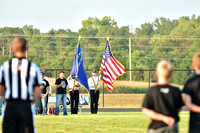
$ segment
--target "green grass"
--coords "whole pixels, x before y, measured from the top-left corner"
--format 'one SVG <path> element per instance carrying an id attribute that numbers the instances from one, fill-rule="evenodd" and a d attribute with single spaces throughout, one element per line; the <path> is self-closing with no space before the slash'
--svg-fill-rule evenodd
<path id="1" fill-rule="evenodd" d="M 41 115 L 35 116 L 35 120 L 37 133 L 79 133 L 77 132 L 84 133 L 94 133 L 92 132 L 102 133 L 106 132 L 113 133 L 122 133 L 120 132 L 127 133 L 145 133 L 150 122 L 150 119 L 145 116 L 140 112 L 117 112 L 113 113 L 99 113 L 95 115 L 91 115 L 90 113 L 84 113 L 76 115 L 71 115 L 65 116 L 59 115 L 61 116 L 43 116 Z M 181 120 L 179 124 L 180 133 L 186 133 L 188 129 L 188 122 L 189 112 L 181 112 L 180 115 Z M 0 124 L 0 129 L 1 127 L 1 122 Z"/>

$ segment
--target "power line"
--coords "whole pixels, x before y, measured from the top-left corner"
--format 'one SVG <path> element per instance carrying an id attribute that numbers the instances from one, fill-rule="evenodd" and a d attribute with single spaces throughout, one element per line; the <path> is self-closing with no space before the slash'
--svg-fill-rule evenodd
<path id="1" fill-rule="evenodd" d="M 159 37 L 155 38 L 149 37 L 136 37 L 132 35 L 131 37 L 130 35 L 124 36 L 120 36 L 114 35 L 116 36 L 110 35 L 109 38 L 112 39 L 128 39 L 130 38 L 134 40 L 200 40 L 200 38 L 194 37 L 184 37 L 186 38 L 180 37 Z M 67 36 L 63 34 L 52 36 L 54 35 L 16 35 L 18 34 L 14 35 L 4 35 L 0 34 L 0 37 L 16 37 L 20 36 L 27 37 L 33 37 L 42 38 L 40 37 L 49 38 L 66 38 L 77 39 L 78 42 L 78 36 Z M 81 36 L 82 39 L 106 39 L 107 41 L 107 36 Z"/>
<path id="2" fill-rule="evenodd" d="M 158 58 L 152 57 L 140 57 L 132 56 L 133 58 L 137 58 L 150 59 L 156 59 L 163 60 L 161 59 L 172 60 L 185 60 L 192 61 L 192 59 L 188 59 L 180 58 L 169 58 L 165 57 L 161 58 L 163 57 Z"/>
<path id="3" fill-rule="evenodd" d="M 145 51 L 133 50 L 133 54 L 135 52 L 140 52 L 144 53 L 142 52 L 146 53 L 150 53 L 154 54 L 152 53 L 165 54 L 171 54 L 169 55 L 173 54 L 177 55 L 175 54 L 179 55 L 183 55 L 192 54 L 193 55 L 195 53 L 191 52 L 193 53 L 184 53 L 180 52 L 182 53 L 175 52 L 177 53 L 171 52 L 159 52 Z"/>
<path id="4" fill-rule="evenodd" d="M 144 46 L 140 45 L 142 46 L 137 45 L 133 45 L 131 46 L 138 47 L 155 47 L 159 48 L 157 47 L 164 48 L 181 48 L 185 49 L 192 48 L 196 48 L 194 49 L 200 48 L 200 47 L 194 47 L 188 46 L 190 47 L 184 46 L 157 46 L 159 45 L 155 46 Z"/>

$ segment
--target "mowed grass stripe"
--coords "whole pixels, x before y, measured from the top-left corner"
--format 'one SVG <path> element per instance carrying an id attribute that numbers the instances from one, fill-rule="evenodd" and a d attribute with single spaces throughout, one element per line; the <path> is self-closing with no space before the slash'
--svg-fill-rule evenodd
<path id="1" fill-rule="evenodd" d="M 63 116 L 61 115 L 57 116 L 51 115 L 47 116 L 43 116 L 41 115 L 35 116 L 35 120 L 37 133 L 76 133 L 78 132 L 83 133 L 104 132 L 117 133 L 121 132 L 126 133 L 145 133 L 147 130 L 148 126 L 150 122 L 150 119 L 143 115 L 142 112 L 121 112 L 107 113 L 103 113 L 99 113 L 95 115 L 91 115 L 90 113 L 84 113 L 76 115 L 72 115 L 70 114 L 67 116 Z M 186 133 L 188 129 L 188 124 L 189 112 L 181 112 L 180 115 L 181 120 L 179 124 L 180 132 L 181 133 Z M 2 122 L 1 120 L 0 127 L 2 126 Z"/>

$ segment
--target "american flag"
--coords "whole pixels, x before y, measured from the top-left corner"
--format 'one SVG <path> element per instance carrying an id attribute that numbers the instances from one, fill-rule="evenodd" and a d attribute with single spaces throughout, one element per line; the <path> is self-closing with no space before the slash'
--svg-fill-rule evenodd
<path id="1" fill-rule="evenodd" d="M 111 92 L 113 89 L 113 84 L 114 82 L 117 78 L 125 73 L 125 69 L 124 66 L 115 59 L 111 51 L 111 47 L 110 46 L 109 41 L 107 41 L 105 50 L 102 61 L 101 66 L 102 67 L 100 67 L 103 72 L 103 82 L 107 84 L 107 89 Z"/>

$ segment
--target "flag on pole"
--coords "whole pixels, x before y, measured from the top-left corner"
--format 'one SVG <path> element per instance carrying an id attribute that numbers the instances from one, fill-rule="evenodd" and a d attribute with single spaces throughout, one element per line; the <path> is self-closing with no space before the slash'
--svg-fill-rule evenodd
<path id="1" fill-rule="evenodd" d="M 73 66 L 71 72 L 71 76 L 85 88 L 89 91 L 88 83 L 87 78 L 87 77 L 86 73 L 84 69 L 84 64 L 83 66 L 84 62 L 83 57 L 81 50 L 80 41 L 79 41 L 76 51 L 74 59 Z"/>
<path id="2" fill-rule="evenodd" d="M 103 72 L 103 82 L 107 84 L 107 89 L 111 92 L 113 89 L 113 84 L 114 82 L 117 78 L 125 73 L 125 69 L 123 65 L 115 59 L 111 51 L 111 47 L 110 46 L 109 41 L 107 41 L 104 54 L 103 57 L 101 65 L 101 67 L 100 67 Z"/>

